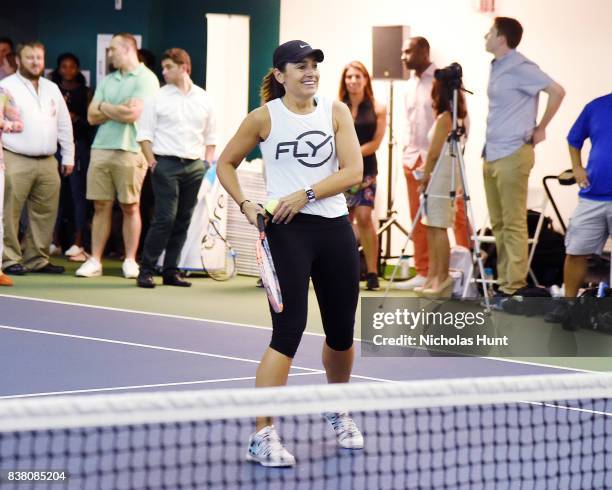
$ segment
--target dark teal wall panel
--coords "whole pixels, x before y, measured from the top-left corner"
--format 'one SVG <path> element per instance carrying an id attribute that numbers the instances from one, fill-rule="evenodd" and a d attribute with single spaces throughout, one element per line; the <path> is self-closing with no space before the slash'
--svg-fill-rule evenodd
<path id="1" fill-rule="evenodd" d="M 97 35 L 101 33 L 112 33 L 124 31 L 143 35 L 143 45 L 147 46 L 150 41 L 149 23 L 153 2 L 142 0 L 124 0 L 122 10 L 114 10 L 114 0 L 83 1 L 79 0 L 41 0 L 39 11 L 39 38 L 47 45 L 47 54 L 46 59 L 48 67 L 54 67 L 57 56 L 61 53 L 67 51 L 72 51 L 79 57 L 83 68 L 91 71 L 94 78 L 96 65 Z"/>
<path id="2" fill-rule="evenodd" d="M 35 39 L 38 34 L 38 20 L 39 0 L 0 0 L 0 37 L 8 37 L 12 39 L 15 44 L 27 40 Z"/>
<path id="3" fill-rule="evenodd" d="M 203 84 L 206 76 L 206 26 L 205 19 L 206 13 L 221 13 L 246 15 L 250 16 L 250 44 L 249 109 L 259 106 L 258 90 L 261 80 L 270 66 L 272 53 L 278 43 L 280 20 L 280 0 L 176 0 L 172 9 L 165 8 L 163 23 L 164 38 L 169 46 L 178 46 L 187 49 L 192 57 L 193 65 L 193 77 L 198 83 Z"/>
<path id="4" fill-rule="evenodd" d="M 81 60 L 82 68 L 90 70 L 95 76 L 96 52 L 96 38 L 98 33 L 131 32 L 143 35 L 143 46 L 153 51 L 158 58 L 167 47 L 182 47 L 191 54 L 193 62 L 193 79 L 202 86 L 206 76 L 206 13 L 222 13 L 246 15 L 250 16 L 249 109 L 259 106 L 258 90 L 260 82 L 270 65 L 271 55 L 278 42 L 280 17 L 280 0 L 123 0 L 123 9 L 118 11 L 114 9 L 114 0 L 0 0 L 4 8 L 0 14 L 0 35 L 9 35 L 17 41 L 37 37 L 47 45 L 47 67 L 54 67 L 57 56 L 64 51 L 73 51 Z"/>

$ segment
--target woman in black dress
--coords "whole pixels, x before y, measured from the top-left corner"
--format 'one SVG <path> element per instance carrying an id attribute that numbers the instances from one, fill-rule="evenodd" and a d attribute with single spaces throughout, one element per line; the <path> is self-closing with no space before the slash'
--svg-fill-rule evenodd
<path id="1" fill-rule="evenodd" d="M 339 92 L 339 99 L 348 105 L 351 111 L 363 158 L 363 179 L 361 183 L 353 187 L 346 192 L 347 202 L 349 209 L 349 218 L 352 223 L 356 222 L 356 233 L 362 245 L 367 266 L 366 289 L 371 290 L 379 289 L 377 269 L 378 238 L 372 215 L 375 203 L 377 166 L 377 161 L 375 152 L 379 147 L 385 132 L 387 111 L 385 105 L 378 102 L 374 99 L 370 76 L 365 66 L 360 61 L 353 61 L 345 66 L 342 73 Z"/>

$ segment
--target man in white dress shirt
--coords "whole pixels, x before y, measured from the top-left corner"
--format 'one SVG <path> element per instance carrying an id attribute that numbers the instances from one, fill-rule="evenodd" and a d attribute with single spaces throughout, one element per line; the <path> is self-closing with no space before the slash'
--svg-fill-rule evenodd
<path id="1" fill-rule="evenodd" d="M 187 52 L 178 48 L 172 48 L 163 53 L 161 64 L 166 85 L 152 98 L 146 102 L 138 127 L 137 138 L 152 172 L 152 182 L 155 199 L 155 208 L 153 220 L 146 237 L 143 248 L 140 273 L 137 282 L 138 287 L 151 288 L 155 287 L 153 276 L 158 259 L 165 248 L 163 268 L 163 284 L 186 287 L 192 285 L 181 278 L 177 267 L 204 174 L 214 156 L 216 141 L 216 123 L 210 98 L 204 90 L 194 84 L 190 78 L 191 70 L 191 61 Z"/>
<path id="2" fill-rule="evenodd" d="M 65 268 L 49 263 L 49 251 L 59 203 L 60 179 L 57 168 L 58 162 L 54 156 L 59 141 L 62 157 L 62 175 L 69 175 L 74 167 L 74 148 L 71 118 L 65 101 L 57 85 L 43 77 L 44 69 L 44 45 L 39 42 L 29 42 L 18 46 L 17 51 L 18 72 L 1 80 L 0 85 L 10 91 L 21 113 L 24 128 L 21 133 L 4 134 L 2 140 L 5 163 L 4 230 L 4 247 L 3 262 L 4 272 L 15 275 L 22 275 L 29 271 L 47 273 L 63 273 Z M 29 222 L 23 252 L 18 238 L 19 220 L 24 205 L 27 205 Z"/>

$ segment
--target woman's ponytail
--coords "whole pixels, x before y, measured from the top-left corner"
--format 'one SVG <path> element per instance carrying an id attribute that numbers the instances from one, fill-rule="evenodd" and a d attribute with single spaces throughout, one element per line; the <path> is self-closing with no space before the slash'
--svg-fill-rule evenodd
<path id="1" fill-rule="evenodd" d="M 277 98 L 279 98 L 285 95 L 285 90 L 282 84 L 277 81 L 274 75 L 274 68 L 271 68 L 264 77 L 262 83 L 260 91 L 261 106 L 268 102 Z"/>

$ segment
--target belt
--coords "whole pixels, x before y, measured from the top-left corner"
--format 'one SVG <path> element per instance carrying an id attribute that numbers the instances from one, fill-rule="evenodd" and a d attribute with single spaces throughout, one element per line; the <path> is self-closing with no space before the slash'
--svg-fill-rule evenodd
<path id="1" fill-rule="evenodd" d="M 39 160 L 48 158 L 54 156 L 53 154 L 49 155 L 27 155 L 15 152 L 12 151 L 5 148 L 4 147 L 4 151 L 6 151 L 15 155 L 21 156 L 22 157 L 34 159 L 38 159 Z"/>
<path id="2" fill-rule="evenodd" d="M 179 162 L 182 163 L 191 163 L 195 161 L 200 160 L 199 158 L 192 159 L 179 157 L 175 156 L 165 155 L 158 155 L 156 154 L 154 155 L 156 159 L 160 159 L 161 158 Z"/>

